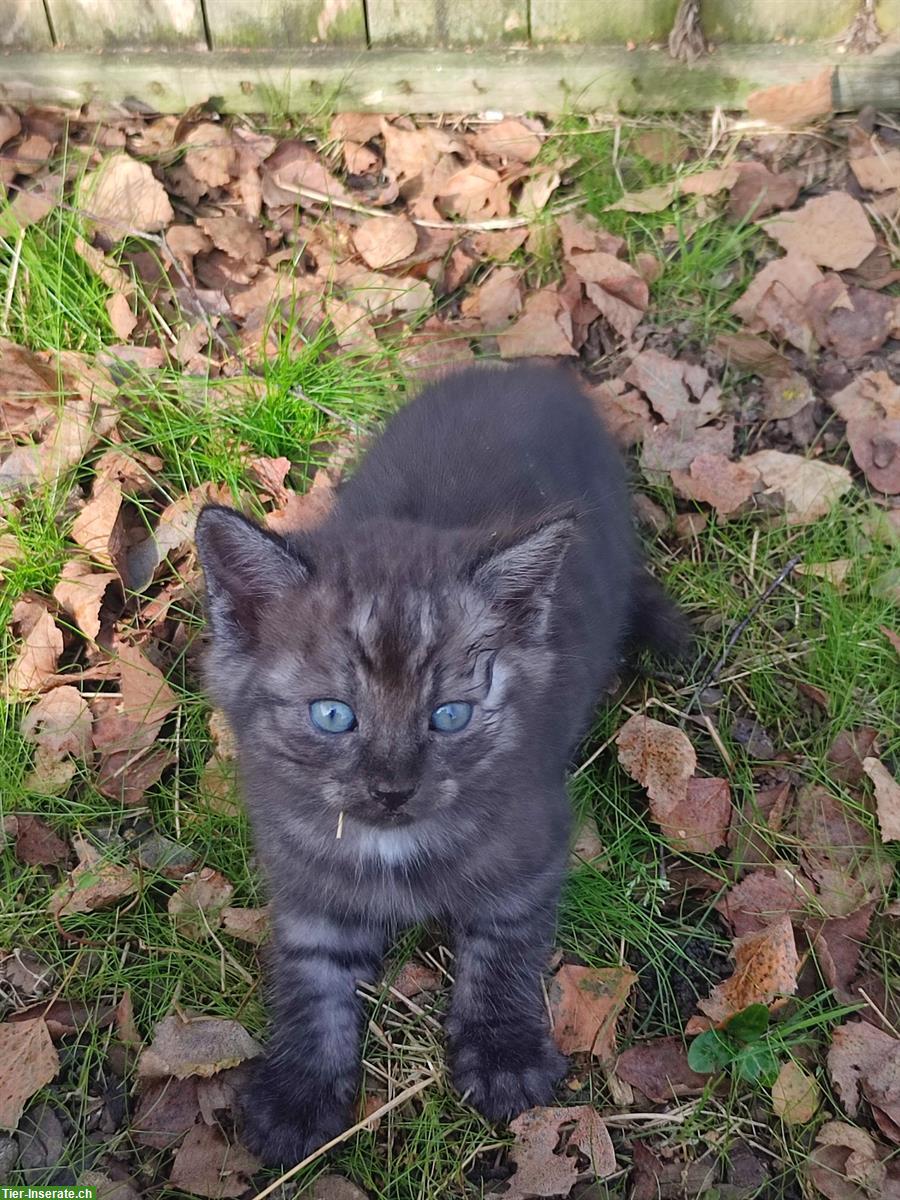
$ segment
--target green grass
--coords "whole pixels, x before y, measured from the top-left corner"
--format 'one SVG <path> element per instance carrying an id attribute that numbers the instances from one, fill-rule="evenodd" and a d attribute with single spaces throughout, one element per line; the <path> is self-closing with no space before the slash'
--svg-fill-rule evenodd
<path id="1" fill-rule="evenodd" d="M 660 538 L 648 549 L 655 567 L 700 629 L 696 657 L 716 660 L 731 630 L 790 556 L 811 564 L 850 556 L 854 561 L 843 592 L 814 578 L 792 577 L 760 609 L 729 656 L 706 709 L 731 763 L 703 727 L 686 724 L 705 773 L 728 775 L 736 803 L 748 802 L 747 822 L 789 862 L 797 862 L 797 839 L 767 829 L 749 807 L 759 767 L 730 734 L 734 716 L 750 716 L 763 726 L 801 781 L 824 781 L 826 750 L 838 731 L 863 722 L 881 730 L 886 758 L 900 756 L 900 688 L 895 653 L 878 626 L 897 626 L 897 610 L 872 587 L 893 562 L 897 550 L 866 537 L 867 502 L 855 497 L 812 526 L 793 529 L 755 517 L 710 523 L 691 546 Z M 136 374 L 123 384 L 125 449 L 159 454 L 164 464 L 145 517 L 189 489 L 212 481 L 253 505 L 256 492 L 246 464 L 255 455 L 289 456 L 292 482 L 301 489 L 341 436 L 354 426 L 373 427 L 406 395 L 402 372 L 391 347 L 376 358 L 333 355 L 327 328 L 302 345 L 289 321 L 279 332 L 279 351 L 224 392 L 218 380 L 184 379 L 171 370 Z M 647 817 L 639 789 L 625 777 L 609 745 L 572 782 L 577 811 L 595 818 L 606 852 L 601 863 L 572 871 L 560 916 L 559 945 L 567 954 L 594 966 L 629 962 L 638 969 L 634 1013 L 623 1040 L 680 1034 L 696 1000 L 728 971 L 729 938 L 712 905 L 716 894 L 680 892 L 669 876 L 673 859 Z M 174 1006 L 240 1019 L 254 1035 L 265 1033 L 257 951 L 225 935 L 198 944 L 174 928 L 165 907 L 175 885 L 162 870 L 145 869 L 138 899 L 111 910 L 65 920 L 66 938 L 47 918 L 50 874 L 0 854 L 0 947 L 28 949 L 51 969 L 54 991 L 91 1004 L 130 991 L 143 1037 Z M 490 1172 L 511 1137 L 488 1126 L 451 1092 L 442 1073 L 443 1042 L 434 1023 L 446 1003 L 446 994 L 417 999 L 424 1013 L 398 1002 L 384 987 L 371 994 L 366 1052 L 367 1086 L 383 1096 L 387 1079 L 398 1090 L 417 1072 L 436 1072 L 438 1081 L 404 1110 L 389 1114 L 379 1132 L 361 1134 L 335 1155 L 334 1166 L 382 1200 L 485 1196 L 497 1185 Z M 171 682 L 183 701 L 162 735 L 178 752 L 180 766 L 148 791 L 144 807 L 125 810 L 99 794 L 87 769 L 63 795 L 38 796 L 25 785 L 32 750 L 19 734 L 22 707 L 0 707 L 0 815 L 37 810 L 65 837 L 83 835 L 113 861 L 123 861 L 152 824 L 233 882 L 236 905 L 258 905 L 262 893 L 245 816 L 212 808 L 200 785 L 212 746 L 190 638 L 171 668 Z M 692 228 L 684 206 L 650 217 L 604 212 L 622 191 L 665 181 L 673 172 L 630 157 L 615 175 L 613 133 L 575 133 L 560 141 L 578 160 L 593 210 L 607 228 L 628 238 L 629 255 L 647 249 L 665 258 L 665 270 L 653 289 L 653 316 L 661 323 L 685 321 L 701 343 L 732 323 L 726 308 L 746 283 L 755 232 L 711 217 Z M 0 239 L 0 296 L 5 294 L 16 261 L 6 333 L 26 345 L 97 351 L 114 340 L 105 315 L 106 292 L 72 249 L 78 221 L 60 211 L 16 244 Z M 804 1159 L 806 1135 L 773 1122 L 765 1088 L 737 1084 L 673 1115 L 663 1128 L 670 1147 L 696 1156 L 713 1144 L 723 1157 L 738 1140 L 764 1137 L 777 1179 L 790 1188 Z M 4 569 L 2 653 L 7 664 L 16 649 L 6 627 L 14 600 L 30 590 L 49 595 L 69 552 L 70 487 L 91 477 L 85 468 L 51 490 L 8 508 L 7 523 L 21 551 Z M 89 1096 L 115 1079 L 110 1063 L 113 1031 L 93 1027 L 66 1043 L 64 1083 L 44 1089 L 47 1101 L 66 1110 L 74 1124 L 66 1159 L 76 1172 L 90 1160 Z M 604 707 L 582 750 L 583 763 L 637 710 L 677 723 L 689 710 L 704 668 L 698 665 L 681 680 L 645 674 L 626 680 Z M 830 1029 L 847 1014 L 823 987 L 789 1009 L 770 1034 L 780 1057 L 823 1051 Z M 900 973 L 899 936 L 884 922 L 875 926 L 864 960 L 895 991 Z M 391 971 L 410 956 L 438 958 L 430 935 L 409 935 L 394 949 Z M 684 858 L 727 883 L 731 866 L 724 854 Z M 595 1071 L 577 1097 L 612 1106 L 606 1083 Z M 625 1121 L 615 1134 L 623 1165 L 640 1124 Z M 830 697 L 827 713 L 805 701 L 797 684 L 814 684 Z M 182 611 L 193 636 L 200 630 L 196 608 L 186 601 Z M 622 1196 L 621 1179 L 594 1194 Z M 663 227 L 678 229 L 676 242 L 662 246 Z M 303 1174 L 302 1184 L 323 1171 L 320 1162 Z M 674 512 L 670 491 L 653 495 Z M 141 1151 L 151 1168 L 164 1157 Z"/>

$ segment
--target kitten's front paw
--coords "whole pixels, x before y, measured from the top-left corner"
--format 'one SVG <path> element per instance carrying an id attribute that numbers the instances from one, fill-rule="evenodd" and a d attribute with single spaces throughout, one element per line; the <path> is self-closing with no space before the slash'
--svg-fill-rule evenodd
<path id="1" fill-rule="evenodd" d="M 500 1035 L 488 1029 L 469 1027 L 455 1035 L 451 1047 L 454 1085 L 469 1103 L 491 1121 L 507 1120 L 532 1107 L 549 1103 L 552 1099 L 555 1086 L 564 1074 L 567 1061 L 545 1031 Z"/>
<path id="2" fill-rule="evenodd" d="M 333 1091 L 320 1085 L 299 1080 L 288 1089 L 261 1073 L 250 1086 L 242 1099 L 243 1119 L 241 1138 L 243 1145 L 268 1166 L 293 1166 L 346 1129 L 351 1123 L 350 1106 L 336 1097 Z"/>

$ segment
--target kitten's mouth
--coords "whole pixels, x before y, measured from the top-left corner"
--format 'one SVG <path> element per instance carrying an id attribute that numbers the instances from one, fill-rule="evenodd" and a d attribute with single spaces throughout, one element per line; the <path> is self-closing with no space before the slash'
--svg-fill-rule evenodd
<path id="1" fill-rule="evenodd" d="M 373 828 L 383 829 L 387 828 L 392 829 L 405 828 L 414 823 L 416 819 L 414 815 L 401 809 L 392 812 L 386 809 L 374 809 L 367 807 L 352 810 L 352 816 L 361 823 Z"/>

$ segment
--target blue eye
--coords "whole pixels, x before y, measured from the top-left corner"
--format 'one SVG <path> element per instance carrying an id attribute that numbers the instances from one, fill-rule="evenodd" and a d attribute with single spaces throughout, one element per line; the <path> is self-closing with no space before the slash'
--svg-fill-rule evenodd
<path id="1" fill-rule="evenodd" d="M 430 727 L 435 730 L 447 733 L 452 733 L 460 731 L 468 724 L 473 712 L 473 706 L 467 702 L 450 702 L 442 705 L 433 710 L 430 720 Z"/>
<path id="2" fill-rule="evenodd" d="M 322 699 L 311 702 L 309 707 L 311 722 L 319 729 L 324 732 L 335 734 L 345 733 L 354 729 L 356 725 L 356 715 L 350 706 L 343 702 L 331 699 Z"/>

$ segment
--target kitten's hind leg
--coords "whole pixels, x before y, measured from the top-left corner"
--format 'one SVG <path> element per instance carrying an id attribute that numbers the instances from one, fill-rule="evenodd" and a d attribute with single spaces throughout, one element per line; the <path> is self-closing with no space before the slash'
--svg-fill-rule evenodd
<path id="1" fill-rule="evenodd" d="M 564 1073 L 566 1061 L 550 1038 L 540 979 L 548 959 L 554 924 L 556 894 L 551 901 L 511 914 L 508 901 L 491 909 L 489 900 L 484 912 L 456 926 L 456 974 L 448 1026 L 453 1083 L 469 1103 L 492 1121 L 508 1119 L 529 1108 L 550 1102 L 555 1086 Z"/>
<path id="2" fill-rule="evenodd" d="M 274 1029 L 265 1060 L 259 1064 L 243 1104 L 243 1142 L 268 1165 L 295 1164 L 352 1124 L 352 1105 L 360 1075 L 359 1042 L 363 1018 L 362 1004 L 356 993 L 357 981 L 377 978 L 385 941 L 383 931 L 322 913 L 276 917 L 273 944 Z"/>

